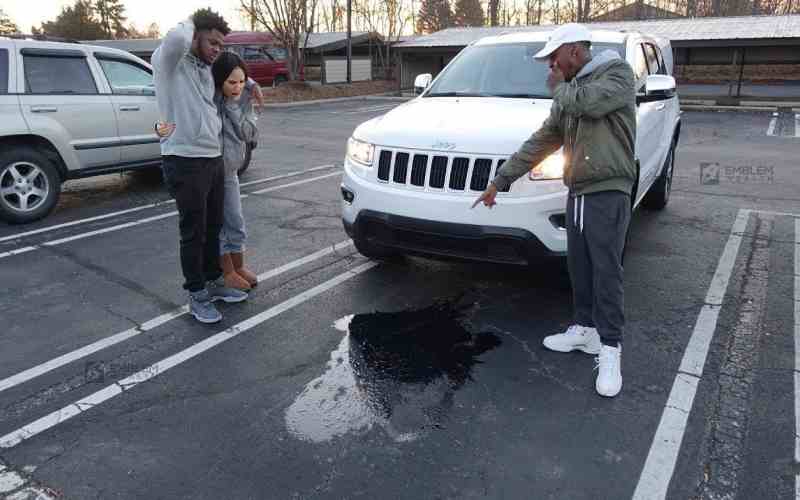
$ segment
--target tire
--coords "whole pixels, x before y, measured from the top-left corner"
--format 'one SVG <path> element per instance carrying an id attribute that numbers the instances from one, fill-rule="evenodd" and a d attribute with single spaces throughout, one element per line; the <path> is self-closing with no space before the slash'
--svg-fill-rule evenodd
<path id="1" fill-rule="evenodd" d="M 651 210 L 661 210 L 665 208 L 669 200 L 674 170 L 674 156 L 676 145 L 674 139 L 670 146 L 661 174 L 642 201 L 644 207 Z"/>
<path id="2" fill-rule="evenodd" d="M 244 160 L 242 166 L 237 170 L 237 174 L 240 176 L 247 170 L 251 162 L 252 156 L 253 145 L 249 142 L 246 147 Z"/>
<path id="3" fill-rule="evenodd" d="M 282 75 L 278 75 L 274 78 L 273 83 L 273 87 L 277 87 L 284 84 L 288 82 L 288 78 L 286 76 Z"/>
<path id="4" fill-rule="evenodd" d="M 55 207 L 60 195 L 62 179 L 54 163 L 39 151 L 29 146 L 17 146 L 0 153 L 0 218 L 12 224 L 20 224 L 29 223 L 43 218 L 52 212 Z"/>
<path id="5" fill-rule="evenodd" d="M 395 250 L 370 243 L 366 239 L 359 237 L 353 238 L 355 247 L 360 254 L 372 260 L 391 261 L 399 260 L 403 257 L 401 253 Z"/>

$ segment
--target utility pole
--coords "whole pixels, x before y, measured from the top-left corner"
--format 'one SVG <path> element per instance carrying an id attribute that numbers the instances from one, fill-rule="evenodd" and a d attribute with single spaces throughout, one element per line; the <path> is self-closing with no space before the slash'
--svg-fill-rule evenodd
<path id="1" fill-rule="evenodd" d="M 352 34 L 352 0 L 347 0 L 347 39 L 346 43 L 347 47 L 347 83 L 350 84 L 352 83 L 352 44 L 351 40 Z"/>

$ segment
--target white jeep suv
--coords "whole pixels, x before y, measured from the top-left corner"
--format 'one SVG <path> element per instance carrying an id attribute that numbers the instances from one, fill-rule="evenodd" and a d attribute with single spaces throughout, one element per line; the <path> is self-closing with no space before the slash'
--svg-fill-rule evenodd
<path id="1" fill-rule="evenodd" d="M 416 254 L 432 257 L 451 257 L 503 263 L 534 264 L 543 256 L 563 256 L 566 251 L 565 211 L 567 191 L 562 181 L 563 158 L 558 151 L 513 184 L 508 191 L 499 193 L 495 207 L 469 209 L 499 168 L 542 123 L 549 114 L 552 101 L 546 82 L 549 67 L 533 57 L 547 42 L 548 32 L 519 32 L 481 39 L 460 52 L 432 83 L 430 75 L 418 75 L 415 85 L 423 91 L 419 97 L 357 127 L 348 142 L 341 188 L 344 227 L 362 254 L 377 258 L 400 254 Z M 613 49 L 633 67 L 637 82 L 637 133 L 635 150 L 638 176 L 632 209 L 641 204 L 660 210 L 668 201 L 676 146 L 680 131 L 680 110 L 672 70 L 672 57 L 669 42 L 635 33 L 596 31 L 592 33 L 592 53 Z"/>

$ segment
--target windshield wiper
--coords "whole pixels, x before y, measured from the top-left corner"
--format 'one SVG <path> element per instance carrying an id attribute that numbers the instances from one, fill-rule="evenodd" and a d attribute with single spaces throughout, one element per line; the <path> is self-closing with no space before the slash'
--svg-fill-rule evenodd
<path id="1" fill-rule="evenodd" d="M 537 99 L 551 99 L 551 97 L 543 95 L 522 93 L 501 93 L 497 94 L 491 94 L 496 97 L 509 98 L 516 98 Z"/>
<path id="2" fill-rule="evenodd" d="M 450 91 L 452 92 L 439 92 L 426 94 L 425 97 L 489 97 L 493 94 L 486 93 L 464 92 Z"/>

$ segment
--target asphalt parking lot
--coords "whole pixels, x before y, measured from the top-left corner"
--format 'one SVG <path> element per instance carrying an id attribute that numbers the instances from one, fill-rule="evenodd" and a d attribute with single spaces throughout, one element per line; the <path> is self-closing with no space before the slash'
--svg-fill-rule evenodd
<path id="1" fill-rule="evenodd" d="M 31 226 L 0 225 L 0 463 L 0 492 L 28 488 L 69 499 L 455 498 L 619 499 L 692 498 L 794 499 L 798 472 L 796 406 L 797 332 L 800 315 L 800 133 L 794 112 L 685 112 L 672 197 L 665 211 L 635 213 L 625 265 L 627 331 L 623 351 L 624 390 L 617 399 L 600 399 L 594 389 L 593 357 L 545 351 L 540 340 L 571 323 L 570 288 L 562 269 L 552 266 L 522 271 L 515 267 L 411 259 L 390 263 L 374 263 L 357 254 L 344 232 L 339 213 L 339 182 L 345 142 L 356 125 L 401 103 L 371 100 L 267 110 L 260 118 L 260 147 L 242 180 L 252 266 L 263 278 L 246 304 L 222 305 L 223 323 L 204 327 L 186 316 L 178 264 L 177 217 L 157 174 L 113 175 L 68 183 L 55 214 Z"/>

